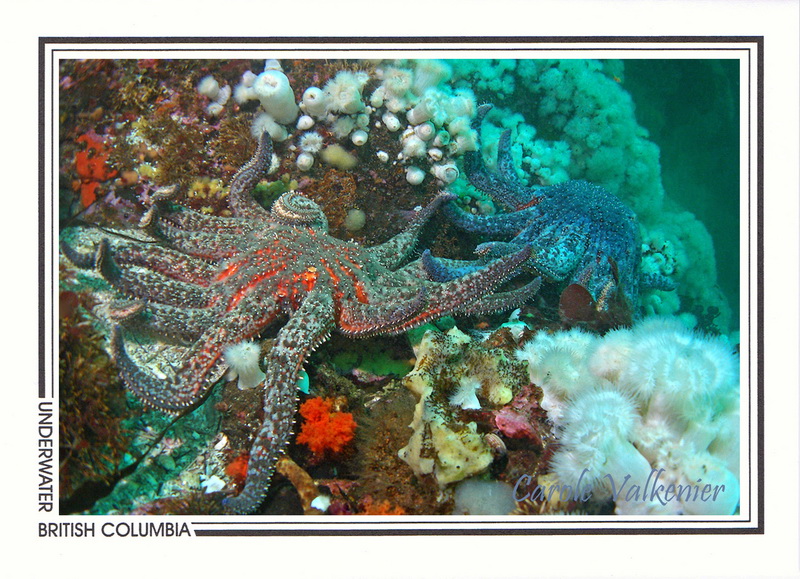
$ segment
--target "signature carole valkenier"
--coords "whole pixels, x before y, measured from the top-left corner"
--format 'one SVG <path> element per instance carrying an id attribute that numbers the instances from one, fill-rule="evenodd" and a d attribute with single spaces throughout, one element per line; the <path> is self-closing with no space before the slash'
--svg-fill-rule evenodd
<path id="1" fill-rule="evenodd" d="M 622 480 L 616 479 L 609 473 L 596 478 L 586 467 L 575 485 L 556 483 L 537 483 L 532 490 L 529 490 L 534 481 L 533 477 L 527 474 L 520 476 L 514 487 L 514 500 L 519 501 L 552 501 L 554 498 L 563 502 L 571 501 L 588 502 L 593 497 L 593 488 L 604 481 L 615 503 L 620 501 L 635 502 L 658 502 L 662 505 L 677 501 L 682 503 L 716 501 L 719 494 L 726 490 L 724 484 L 711 485 L 699 479 L 693 484 L 662 483 L 660 480 L 666 469 L 652 469 L 643 485 L 631 480 L 631 475 L 626 475 Z"/>

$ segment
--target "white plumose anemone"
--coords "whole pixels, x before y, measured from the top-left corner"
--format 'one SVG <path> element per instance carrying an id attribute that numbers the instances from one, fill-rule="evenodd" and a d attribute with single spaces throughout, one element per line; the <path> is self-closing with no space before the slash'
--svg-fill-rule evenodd
<path id="1" fill-rule="evenodd" d="M 324 95 L 326 102 L 328 112 L 350 114 L 355 114 L 360 112 L 366 107 L 362 101 L 362 96 L 361 92 L 364 86 L 369 79 L 369 74 L 362 72 L 339 71 L 336 76 L 328 81 L 324 88 Z"/>
<path id="2" fill-rule="evenodd" d="M 409 166 L 406 170 L 406 180 L 412 185 L 417 185 L 421 184 L 424 180 L 425 176 L 425 172 L 421 169 L 415 166 Z"/>
<path id="3" fill-rule="evenodd" d="M 293 92 L 288 79 L 284 73 L 278 70 L 266 70 L 257 77 L 253 85 L 253 92 L 260 102 L 263 109 L 278 123 L 285 124 L 294 122 L 298 115 L 298 107 L 295 101 Z"/>
<path id="4" fill-rule="evenodd" d="M 475 410 L 480 409 L 481 405 L 476 393 L 481 387 L 481 382 L 472 377 L 462 377 L 459 382 L 459 386 L 454 393 L 450 396 L 449 401 L 450 405 L 462 407 L 462 409 Z"/>
<path id="5" fill-rule="evenodd" d="M 266 375 L 259 366 L 261 354 L 261 349 L 258 343 L 245 341 L 225 347 L 224 354 L 225 362 L 230 366 L 229 380 L 238 376 L 238 387 L 241 389 L 248 389 L 255 388 L 265 379 Z"/>
<path id="6" fill-rule="evenodd" d="M 660 483 L 675 485 L 677 498 L 665 504 L 650 500 L 631 500 L 617 496 L 616 511 L 620 514 L 733 514 L 739 502 L 739 396 L 738 357 L 723 338 L 699 335 L 673 319 L 655 318 L 640 322 L 632 328 L 613 331 L 602 337 L 575 330 L 551 333 L 539 332 L 516 353 L 518 358 L 528 361 L 530 379 L 543 389 L 542 408 L 546 410 L 562 443 L 552 459 L 552 473 L 564 484 L 575 484 L 585 469 L 590 471 L 583 480 L 602 496 L 608 496 L 612 479 L 618 488 L 630 474 L 626 488 L 642 488 L 653 469 L 660 473 Z M 694 489 L 708 484 L 719 491 L 714 501 L 696 500 Z"/>

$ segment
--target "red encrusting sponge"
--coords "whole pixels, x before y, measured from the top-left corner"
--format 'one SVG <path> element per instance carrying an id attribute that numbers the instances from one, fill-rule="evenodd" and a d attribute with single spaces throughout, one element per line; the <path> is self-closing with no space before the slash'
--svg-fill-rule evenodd
<path id="1" fill-rule="evenodd" d="M 299 411 L 304 420 L 300 433 L 297 437 L 297 442 L 308 446 L 317 458 L 329 454 L 336 454 L 342 451 L 354 437 L 356 425 L 351 413 L 332 411 L 333 405 L 333 400 L 316 397 L 308 400 L 301 405 Z"/>

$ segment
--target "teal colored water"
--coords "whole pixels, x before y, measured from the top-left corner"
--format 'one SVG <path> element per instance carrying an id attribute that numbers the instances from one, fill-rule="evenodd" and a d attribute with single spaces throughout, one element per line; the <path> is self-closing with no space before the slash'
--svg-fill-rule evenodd
<path id="1" fill-rule="evenodd" d="M 733 312 L 732 327 L 738 327 L 739 302 L 740 248 L 739 214 L 740 210 L 739 62 L 735 60 L 626 60 L 624 64 L 624 86 L 635 100 L 637 121 L 650 132 L 650 137 L 661 149 L 662 178 L 667 198 L 673 200 L 696 215 L 705 225 L 714 239 L 719 285 L 729 301 Z"/>

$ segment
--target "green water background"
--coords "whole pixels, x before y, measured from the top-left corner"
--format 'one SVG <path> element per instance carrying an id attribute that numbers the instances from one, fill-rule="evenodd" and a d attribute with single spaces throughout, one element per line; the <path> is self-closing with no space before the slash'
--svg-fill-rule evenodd
<path id="1" fill-rule="evenodd" d="M 650 132 L 650 137 L 661 149 L 662 178 L 667 198 L 693 213 L 705 224 L 714 241 L 719 285 L 729 301 L 733 311 L 732 326 L 738 329 L 740 296 L 740 198 L 740 129 L 739 60 L 624 60 L 624 86 L 635 100 L 637 121 Z"/>

